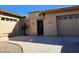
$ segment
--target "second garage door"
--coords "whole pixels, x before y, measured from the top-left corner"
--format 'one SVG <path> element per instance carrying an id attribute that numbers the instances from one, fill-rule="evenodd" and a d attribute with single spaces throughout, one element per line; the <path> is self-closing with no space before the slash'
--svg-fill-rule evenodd
<path id="1" fill-rule="evenodd" d="M 58 35 L 63 36 L 79 36 L 79 15 L 65 15 L 63 16 L 59 16 L 55 17 L 57 18 L 57 25 Z"/>

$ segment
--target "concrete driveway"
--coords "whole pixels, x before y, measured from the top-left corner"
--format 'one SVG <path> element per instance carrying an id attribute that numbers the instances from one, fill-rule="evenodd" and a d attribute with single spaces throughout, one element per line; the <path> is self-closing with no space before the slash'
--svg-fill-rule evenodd
<path id="1" fill-rule="evenodd" d="M 23 48 L 23 50 L 26 54 L 26 52 L 31 53 L 79 53 L 79 37 L 52 37 L 38 36 L 17 36 L 19 37 L 14 37 L 10 38 L 10 42 L 16 43 L 22 46 Z"/>

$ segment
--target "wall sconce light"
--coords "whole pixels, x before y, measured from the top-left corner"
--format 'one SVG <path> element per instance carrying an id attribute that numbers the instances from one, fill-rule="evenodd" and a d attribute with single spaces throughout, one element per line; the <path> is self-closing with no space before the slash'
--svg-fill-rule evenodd
<path id="1" fill-rule="evenodd" d="M 39 16 L 43 16 L 44 19 L 45 17 L 45 13 L 40 13 Z"/>

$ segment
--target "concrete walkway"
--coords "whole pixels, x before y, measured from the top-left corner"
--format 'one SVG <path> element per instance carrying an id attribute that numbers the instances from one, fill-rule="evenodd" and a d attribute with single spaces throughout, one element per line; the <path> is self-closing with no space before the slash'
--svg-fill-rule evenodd
<path id="1" fill-rule="evenodd" d="M 61 52 L 61 48 L 62 46 L 53 45 L 45 44 L 36 43 L 28 42 L 24 42 L 18 41 L 20 42 L 16 41 L 10 41 L 8 42 L 16 43 L 22 46 L 24 54 L 25 53 L 60 53 Z"/>

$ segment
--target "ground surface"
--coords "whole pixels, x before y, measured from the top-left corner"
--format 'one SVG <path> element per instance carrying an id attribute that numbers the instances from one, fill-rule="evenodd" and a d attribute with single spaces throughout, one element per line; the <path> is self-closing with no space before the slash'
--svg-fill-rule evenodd
<path id="1" fill-rule="evenodd" d="M 14 53 L 12 52 L 16 53 L 14 52 L 19 53 L 19 52 L 22 53 L 20 52 L 29 53 L 79 53 L 79 37 L 52 37 L 38 36 L 16 36 L 18 37 L 13 37 L 9 38 L 9 42 L 7 39 L 7 42 L 3 41 L 5 42 L 0 42 L 0 52 L 5 52 Z M 2 39 L 4 38 L 1 38 L 0 36 L 0 39 Z M 4 40 L 5 39 L 6 39 L 5 37 Z"/>
<path id="2" fill-rule="evenodd" d="M 5 41 L 3 42 L 1 42 L 0 45 L 0 53 L 22 53 L 23 51 L 22 47 L 19 45 L 18 44 Z"/>
<path id="3" fill-rule="evenodd" d="M 36 36 L 17 36 L 19 37 L 14 37 L 10 38 L 10 42 L 16 43 L 22 46 L 24 52 L 27 53 L 25 52 L 38 53 L 42 53 L 40 52 L 45 53 L 79 53 L 79 37 L 50 37 Z"/>

